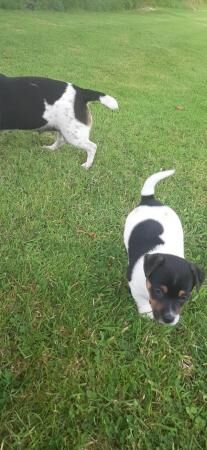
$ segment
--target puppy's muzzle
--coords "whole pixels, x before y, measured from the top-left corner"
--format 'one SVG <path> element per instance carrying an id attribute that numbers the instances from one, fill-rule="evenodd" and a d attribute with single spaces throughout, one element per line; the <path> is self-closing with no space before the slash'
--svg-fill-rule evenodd
<path id="1" fill-rule="evenodd" d="M 179 320 L 180 316 L 179 314 L 174 314 L 173 312 L 167 311 L 161 313 L 154 310 L 153 313 L 154 319 L 160 323 L 168 325 L 176 325 Z"/>
<path id="2" fill-rule="evenodd" d="M 169 324 L 171 324 L 173 321 L 174 323 L 175 315 L 174 315 L 169 312 L 165 312 L 167 313 L 164 313 L 162 318 L 164 322 L 164 323 Z"/>

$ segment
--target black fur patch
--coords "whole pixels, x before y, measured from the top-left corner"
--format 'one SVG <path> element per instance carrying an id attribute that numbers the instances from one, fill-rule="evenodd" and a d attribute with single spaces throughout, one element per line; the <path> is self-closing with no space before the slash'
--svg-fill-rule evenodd
<path id="1" fill-rule="evenodd" d="M 164 241 L 159 237 L 164 231 L 162 226 L 159 222 L 149 219 L 142 222 L 135 226 L 130 236 L 128 248 L 128 256 L 129 262 L 127 274 L 128 280 L 129 282 L 131 279 L 132 271 L 135 264 L 140 257 L 152 250 L 159 245 L 164 244 Z"/>
<path id="2" fill-rule="evenodd" d="M 163 206 L 163 205 L 160 201 L 155 199 L 154 195 L 151 195 L 147 196 L 142 196 L 141 198 L 141 202 L 140 200 L 139 206 L 153 206 L 151 207 L 156 206 Z"/>
<path id="3" fill-rule="evenodd" d="M 75 87 L 76 91 L 74 106 L 74 111 L 76 119 L 83 123 L 87 125 L 88 123 L 88 111 L 87 104 L 84 99 L 82 92 L 82 89 L 77 87 L 78 86 L 72 86 Z"/>
<path id="4" fill-rule="evenodd" d="M 42 118 L 45 109 L 44 100 L 46 100 L 48 104 L 52 104 L 62 96 L 66 89 L 67 83 L 61 81 L 38 77 L 5 77 L 1 74 L 0 79 L 0 116 L 1 118 L 0 129 L 4 130 L 19 129 L 25 130 L 30 129 L 37 129 L 42 127 L 48 123 Z"/>
<path id="5" fill-rule="evenodd" d="M 88 124 L 88 112 L 87 103 L 91 101 L 99 101 L 101 96 L 105 96 L 105 94 L 97 91 L 95 91 L 88 89 L 79 88 L 78 86 L 74 85 L 73 86 L 76 91 L 74 107 L 74 110 L 76 119 L 85 124 Z"/>
<path id="6" fill-rule="evenodd" d="M 186 303 L 189 298 L 194 287 L 197 283 L 196 278 L 199 278 L 198 285 L 198 290 L 204 279 L 204 273 L 200 268 L 182 258 L 175 255 L 156 253 L 158 254 L 147 255 L 147 260 L 145 260 L 145 274 L 148 279 L 151 302 L 154 316 L 156 320 L 160 320 L 166 323 L 169 323 L 173 321 L 176 314 L 180 314 L 180 310 L 184 303 Z M 155 266 L 151 273 L 147 277 L 146 272 L 150 269 L 150 265 Z M 167 290 L 163 291 L 162 286 L 166 286 Z M 179 294 L 183 292 L 184 296 Z M 162 259 L 161 265 L 160 263 L 160 259 Z M 155 263 L 157 259 L 158 264 Z M 196 277 L 194 275 L 196 272 Z"/>
<path id="7" fill-rule="evenodd" d="M 180 291 L 190 292 L 193 288 L 195 284 L 195 281 L 191 267 L 192 267 L 192 263 L 189 262 L 183 258 L 179 257 L 175 255 L 167 254 L 163 254 L 163 263 L 157 266 L 156 268 L 149 277 L 150 283 L 154 286 L 166 285 L 168 289 L 167 295 L 166 293 L 165 296 L 171 299 L 177 298 Z M 155 258 L 160 257 L 160 253 L 151 255 Z"/>

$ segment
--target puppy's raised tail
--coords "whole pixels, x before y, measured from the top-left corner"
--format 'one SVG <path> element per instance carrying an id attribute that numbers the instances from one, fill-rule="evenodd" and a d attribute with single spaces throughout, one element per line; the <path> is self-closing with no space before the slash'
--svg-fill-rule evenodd
<path id="1" fill-rule="evenodd" d="M 176 172 L 175 171 L 174 169 L 172 170 L 168 170 L 159 172 L 152 175 L 146 180 L 141 191 L 141 196 L 143 197 L 150 196 L 154 196 L 155 191 L 155 187 L 156 185 L 159 181 L 172 175 Z"/>
<path id="2" fill-rule="evenodd" d="M 86 89 L 78 88 L 81 93 L 82 98 L 85 103 L 96 101 L 99 101 L 104 105 L 110 109 L 114 110 L 118 109 L 118 104 L 117 100 L 113 97 L 109 95 L 107 95 L 103 93 L 98 91 L 94 91 L 89 89 Z M 77 87 L 75 87 L 76 89 L 77 91 Z"/>

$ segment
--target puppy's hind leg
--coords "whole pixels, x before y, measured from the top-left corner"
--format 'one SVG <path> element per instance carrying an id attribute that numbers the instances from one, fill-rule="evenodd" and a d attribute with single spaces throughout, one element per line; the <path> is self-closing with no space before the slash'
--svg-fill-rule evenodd
<path id="1" fill-rule="evenodd" d="M 54 151 L 58 149 L 60 147 L 65 143 L 65 139 L 64 138 L 60 132 L 58 132 L 56 141 L 51 145 L 44 145 L 43 148 L 45 148 L 49 150 Z"/>
<path id="2" fill-rule="evenodd" d="M 87 158 L 86 162 L 82 164 L 82 167 L 86 168 L 84 169 L 88 169 L 92 166 L 96 152 L 97 148 L 97 145 L 94 143 L 90 141 L 87 142 L 81 145 L 81 148 L 85 150 L 86 150 L 87 154 Z"/>

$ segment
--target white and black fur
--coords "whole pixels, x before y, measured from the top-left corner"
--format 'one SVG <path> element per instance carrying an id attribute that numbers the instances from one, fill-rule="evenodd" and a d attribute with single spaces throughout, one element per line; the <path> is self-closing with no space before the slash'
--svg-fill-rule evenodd
<path id="1" fill-rule="evenodd" d="M 137 305 L 140 314 L 145 314 L 149 317 L 163 323 L 174 325 L 179 321 L 181 307 L 190 296 L 194 286 L 199 288 L 204 279 L 204 272 L 192 263 L 189 262 L 184 259 L 184 240 L 181 222 L 174 210 L 155 199 L 154 194 L 155 185 L 161 180 L 173 174 L 175 170 L 169 170 L 154 174 L 148 178 L 145 182 L 141 192 L 141 202 L 128 216 L 126 220 L 124 232 L 124 241 L 128 256 L 128 282 L 131 293 Z"/>
<path id="2" fill-rule="evenodd" d="M 71 83 L 40 77 L 8 77 L 0 74 L 0 130 L 10 130 L 14 129 L 23 130 L 32 130 L 34 129 L 39 131 L 54 130 L 58 132 L 57 139 L 51 146 L 44 146 L 50 150 L 56 150 L 65 143 L 69 143 L 86 151 L 87 153 L 87 160 L 82 166 L 87 169 L 92 166 L 97 147 L 95 143 L 91 142 L 89 136 L 92 124 L 92 118 L 88 108 L 87 103 L 93 101 L 99 101 L 104 105 L 111 109 L 118 109 L 118 102 L 112 97 L 100 92 L 80 88 Z"/>

